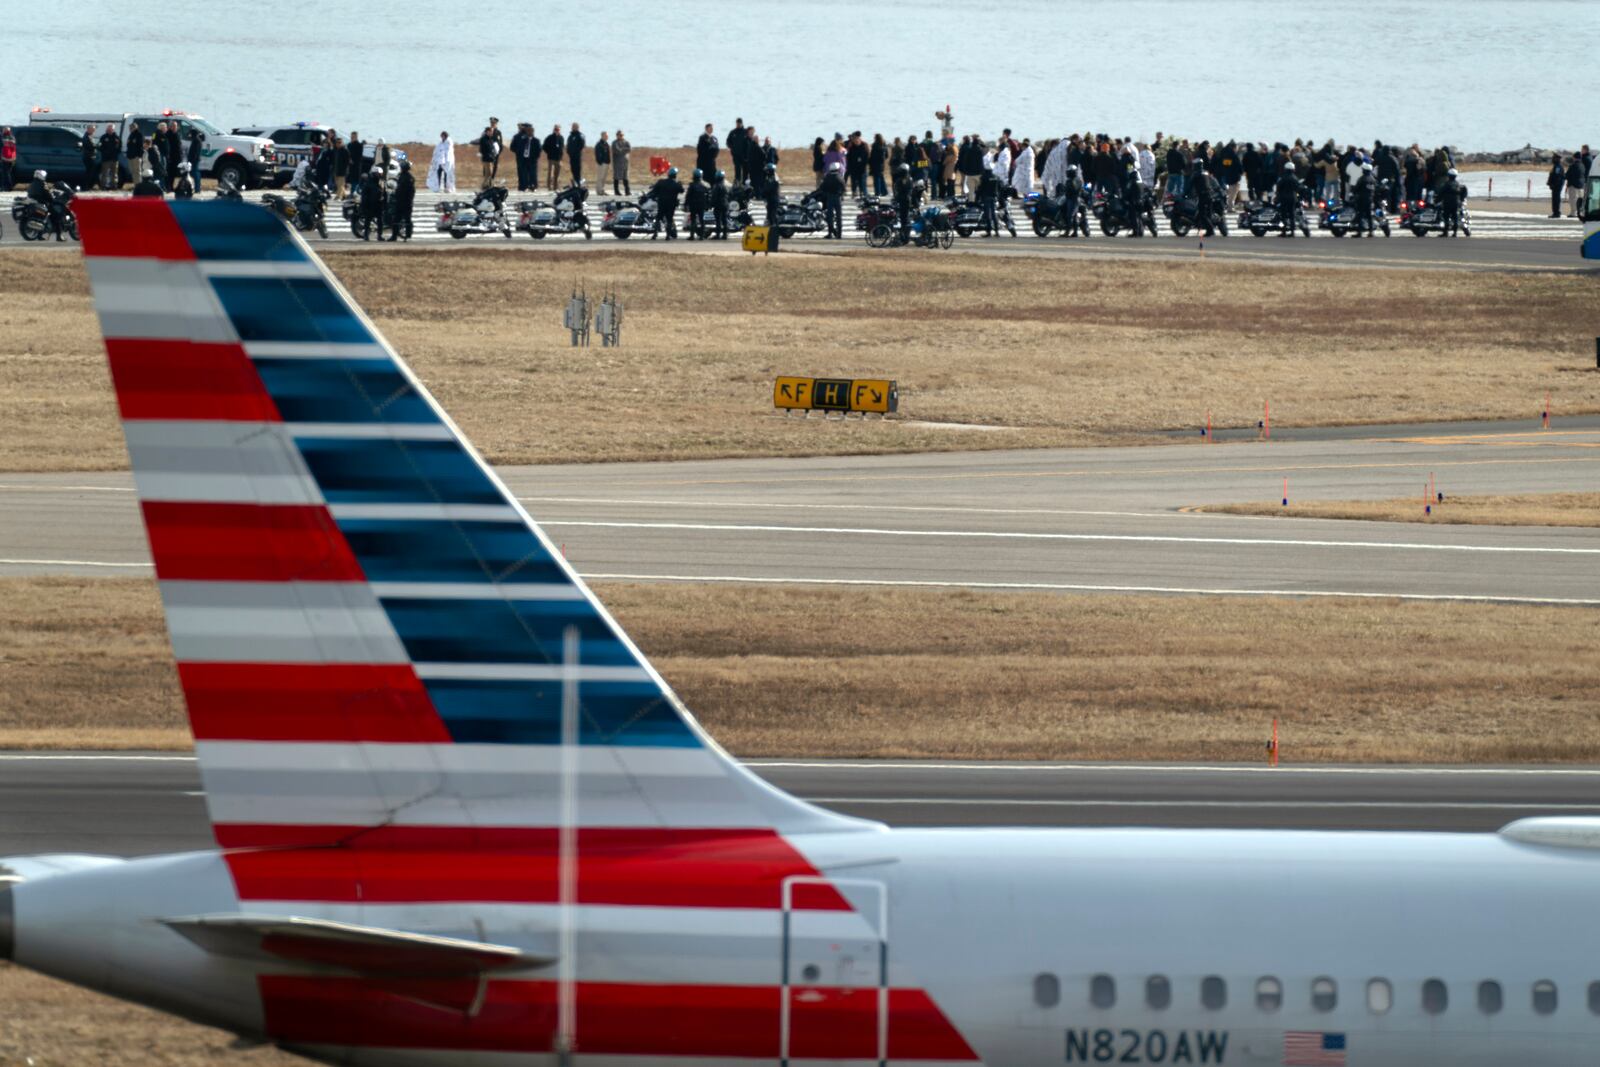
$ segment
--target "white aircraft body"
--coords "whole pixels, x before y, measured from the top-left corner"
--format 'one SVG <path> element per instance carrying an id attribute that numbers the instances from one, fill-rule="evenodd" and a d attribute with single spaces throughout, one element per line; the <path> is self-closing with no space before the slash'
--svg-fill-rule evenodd
<path id="1" fill-rule="evenodd" d="M 1590 1065 L 1600 1059 L 1600 821 L 1532 818 L 1492 835 L 1116 830 L 893 830 L 812 807 L 765 784 L 716 746 L 304 243 L 263 210 L 234 203 L 89 200 L 78 204 L 84 246 L 216 836 L 216 850 L 129 860 L 64 855 L 0 860 L 0 959 L 328 1062 L 383 1065 L 986 1064 Z"/>

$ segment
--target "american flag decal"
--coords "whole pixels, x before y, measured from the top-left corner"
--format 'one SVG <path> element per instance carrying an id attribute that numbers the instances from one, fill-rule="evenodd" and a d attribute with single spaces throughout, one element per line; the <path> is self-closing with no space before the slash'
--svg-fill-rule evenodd
<path id="1" fill-rule="evenodd" d="M 1291 1031 L 1284 1033 L 1284 1045 L 1283 1064 L 1287 1067 L 1343 1067 L 1346 1063 L 1346 1039 L 1343 1033 Z"/>

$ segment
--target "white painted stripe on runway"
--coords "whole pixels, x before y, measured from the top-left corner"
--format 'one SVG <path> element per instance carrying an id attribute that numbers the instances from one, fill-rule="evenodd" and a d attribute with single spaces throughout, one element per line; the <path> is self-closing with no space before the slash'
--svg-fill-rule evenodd
<path id="1" fill-rule="evenodd" d="M 1169 510 L 1134 511 L 1000 508 L 984 508 L 953 506 L 934 506 L 792 503 L 740 501 L 668 500 L 537 496 L 518 496 L 518 500 L 524 503 L 564 503 L 631 506 L 709 508 L 751 508 L 805 510 L 949 513 L 1043 515 L 1151 518 L 1183 517 L 1187 514 Z"/>
<path id="2" fill-rule="evenodd" d="M 94 561 L 47 559 L 0 559 L 0 565 L 33 566 L 68 566 L 110 568 L 153 569 L 153 565 L 149 563 Z"/>
<path id="3" fill-rule="evenodd" d="M 1473 602 L 1593 607 L 1600 606 L 1600 599 L 1520 597 L 1485 595 L 1291 589 L 1255 589 L 1028 582 L 933 580 L 853 579 L 649 574 L 639 573 L 592 573 L 580 573 L 584 580 L 653 581 L 748 584 L 807 585 L 862 587 L 882 586 L 888 587 L 1058 591 L 1067 592 L 1111 592 L 1190 595 L 1344 598 L 1398 600 L 1429 602 Z"/>
<path id="4" fill-rule="evenodd" d="M 544 521 L 545 526 L 679 530 L 702 532 L 761 532 L 940 538 L 1008 539 L 1019 540 L 1209 544 L 1236 546 L 1304 547 L 1531 554 L 1600 555 L 1600 547 L 1584 548 L 1537 546 L 1498 546 L 1393 542 L 1296 539 L 1191 537 L 1172 535 L 1140 535 L 1005 531 L 951 531 L 901 530 L 882 528 L 815 527 L 657 522 L 633 522 L 586 520 Z"/>
<path id="5" fill-rule="evenodd" d="M 1600 777 L 1600 767 L 1365 766 L 1327 765 L 1199 764 L 1044 763 L 935 761 L 923 760 L 886 761 L 772 759 L 756 759 L 741 761 L 750 768 L 882 770 L 919 770 L 993 772 L 1098 772 L 1146 774 L 1195 773 L 1224 774 L 1307 775 L 1448 776 L 1472 775 Z"/>
<path id="6" fill-rule="evenodd" d="M 133 493 L 137 491 L 132 487 L 91 486 L 85 485 L 29 485 L 15 484 L 13 485 L 0 485 L 0 491 L 76 492 L 92 492 Z"/>
<path id="7" fill-rule="evenodd" d="M 1579 811 L 1600 813 L 1600 804 L 1544 803 L 1511 802 L 1359 801 L 1232 800 L 1197 800 L 1185 798 L 1161 800 L 1019 798 L 957 798 L 935 797 L 897 798 L 813 796 L 805 798 L 814 803 L 887 806 L 904 805 L 937 805 L 971 807 L 1066 808 L 1124 808 L 1147 809 L 1183 808 L 1243 809 L 1379 809 Z"/>

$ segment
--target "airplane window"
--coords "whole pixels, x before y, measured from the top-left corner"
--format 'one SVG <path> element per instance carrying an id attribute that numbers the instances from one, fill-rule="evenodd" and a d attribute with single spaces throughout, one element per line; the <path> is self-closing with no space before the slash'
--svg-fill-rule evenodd
<path id="1" fill-rule="evenodd" d="M 1283 998 L 1282 985 L 1278 979 L 1269 976 L 1258 979 L 1255 989 L 1256 1003 L 1257 1009 L 1266 1012 L 1276 1012 L 1281 1007 Z"/>
<path id="2" fill-rule="evenodd" d="M 1115 1005 L 1116 997 L 1115 982 L 1111 976 L 1103 974 L 1092 976 L 1090 984 L 1090 1001 L 1095 1008 L 1108 1009 Z"/>
<path id="3" fill-rule="evenodd" d="M 1534 1011 L 1541 1015 L 1549 1015 L 1555 1013 L 1557 1006 L 1557 989 L 1555 983 L 1549 980 L 1541 980 L 1534 983 L 1532 991 L 1532 1003 Z"/>
<path id="4" fill-rule="evenodd" d="M 1169 981 L 1165 976 L 1155 975 L 1147 978 L 1145 992 L 1147 1006 L 1154 1010 L 1164 1010 L 1170 1006 L 1171 1000 L 1171 986 Z M 1595 989 L 1600 990 L 1600 983 L 1596 983 Z"/>
<path id="5" fill-rule="evenodd" d="M 1051 973 L 1040 973 L 1033 979 L 1033 994 L 1035 1002 L 1039 1007 L 1046 1008 L 1055 1007 L 1060 1001 L 1060 983 L 1058 977 Z"/>
<path id="6" fill-rule="evenodd" d="M 1422 1005 L 1425 1012 L 1436 1015 L 1444 1012 L 1448 1005 L 1448 995 L 1447 988 L 1444 982 L 1438 979 L 1427 979 L 1422 986 Z"/>
<path id="7" fill-rule="evenodd" d="M 1479 1010 L 1485 1014 L 1491 1015 L 1496 1014 L 1503 1008 L 1503 996 L 1502 989 L 1499 983 L 1494 981 L 1484 981 L 1479 984 L 1477 997 Z"/>
<path id="8" fill-rule="evenodd" d="M 1588 987 L 1588 1004 L 1590 1012 L 1594 1014 L 1600 1015 L 1600 982 L 1591 982 Z"/>
<path id="9" fill-rule="evenodd" d="M 1367 1004 L 1369 1012 L 1376 1015 L 1383 1015 L 1388 1013 L 1392 1006 L 1393 995 L 1391 985 L 1386 979 L 1374 978 L 1367 983 Z"/>
<path id="10" fill-rule="evenodd" d="M 1224 980 L 1217 976 L 1206 976 L 1201 983 L 1201 1000 L 1203 1007 L 1209 1010 L 1220 1010 L 1226 1006 L 1226 986 Z"/>
<path id="11" fill-rule="evenodd" d="M 1313 1009 L 1319 1012 L 1330 1012 L 1337 1006 L 1337 987 L 1335 981 L 1328 977 L 1320 977 L 1313 980 L 1311 987 L 1311 1002 Z"/>

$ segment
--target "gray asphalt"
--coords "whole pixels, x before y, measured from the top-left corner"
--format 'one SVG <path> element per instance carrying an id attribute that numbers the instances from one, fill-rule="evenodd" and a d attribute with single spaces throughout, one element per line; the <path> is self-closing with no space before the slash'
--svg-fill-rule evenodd
<path id="1" fill-rule="evenodd" d="M 1335 768 L 1239 766 L 1164 767 L 1099 764 L 1020 764 L 876 763 L 765 760 L 751 763 L 757 773 L 790 792 L 830 808 L 902 826 L 1134 826 L 1466 831 L 1491 831 L 1514 819 L 1542 814 L 1600 814 L 1600 768 Z M 66 852 L 137 855 L 211 847 L 197 767 L 189 757 L 149 753 L 104 755 L 0 753 L 0 856 Z"/>
<path id="2" fill-rule="evenodd" d="M 583 574 L 593 578 L 716 581 L 859 583 L 1029 588 L 1062 591 L 1394 596 L 1541 601 L 1600 605 L 1600 530 L 1348 522 L 1215 515 L 1184 510 L 1209 503 L 1280 500 L 1285 476 L 1291 500 L 1417 497 L 1431 476 L 1446 495 L 1593 490 L 1600 475 L 1600 418 L 1561 420 L 1547 432 L 1534 423 L 1373 427 L 1315 432 L 1276 430 L 1274 441 L 888 456 L 502 468 L 508 483 Z M 149 567 L 129 474 L 0 474 L 0 574 L 141 574 Z"/>

